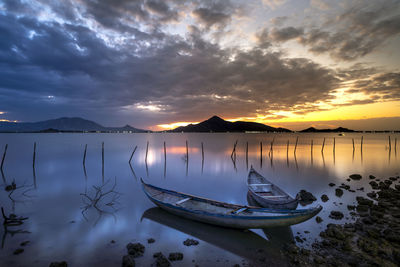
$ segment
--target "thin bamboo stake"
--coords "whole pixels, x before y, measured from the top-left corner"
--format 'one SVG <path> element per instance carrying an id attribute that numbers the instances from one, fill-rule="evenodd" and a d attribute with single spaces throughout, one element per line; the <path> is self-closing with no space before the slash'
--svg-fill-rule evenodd
<path id="1" fill-rule="evenodd" d="M 260 142 L 260 156 L 262 162 L 262 142 Z"/>
<path id="2" fill-rule="evenodd" d="M 34 142 L 34 146 L 33 159 L 33 166 L 32 164 L 34 170 L 35 167 L 36 155 L 36 142 Z"/>
<path id="3" fill-rule="evenodd" d="M 355 147 L 354 138 L 352 138 L 353 150 L 354 153 Z"/>
<path id="4" fill-rule="evenodd" d="M 82 161 L 84 167 L 85 165 L 87 150 L 87 144 L 85 144 L 85 147 L 83 157 L 83 163 Z"/>
<path id="5" fill-rule="evenodd" d="M 333 152 L 335 152 L 335 136 L 333 139 Z"/>
<path id="6" fill-rule="evenodd" d="M 321 149 L 322 154 L 324 149 L 325 143 L 325 137 L 323 140 L 322 148 Z"/>
<path id="7" fill-rule="evenodd" d="M 232 151 L 231 156 L 232 160 L 234 158 L 236 158 L 236 148 L 238 141 L 237 139 L 234 144 L 233 150 Z"/>
<path id="8" fill-rule="evenodd" d="M 392 137 L 388 136 L 389 150 L 391 150 L 391 138 Z"/>
<path id="9" fill-rule="evenodd" d="M 104 183 L 104 142 L 102 142 L 102 177 Z"/>
<path id="10" fill-rule="evenodd" d="M 203 163 L 204 161 L 204 151 L 203 142 L 201 142 L 202 158 Z"/>
<path id="11" fill-rule="evenodd" d="M 313 150 L 313 138 L 311 141 L 311 154 Z"/>
<path id="12" fill-rule="evenodd" d="M 149 141 L 147 141 L 146 151 L 145 158 L 146 166 L 147 164 L 147 159 L 148 153 Z"/>
<path id="13" fill-rule="evenodd" d="M 166 163 L 166 143 L 164 140 L 164 160 Z"/>
<path id="14" fill-rule="evenodd" d="M 203 142 L 201 142 L 202 156 L 202 166 L 201 173 L 203 173 L 204 163 L 204 151 Z"/>
<path id="15" fill-rule="evenodd" d="M 361 138 L 361 151 L 362 153 L 363 143 L 363 135 Z"/>
<path id="16" fill-rule="evenodd" d="M 297 136 L 294 150 L 294 153 L 296 153 L 298 142 L 298 138 Z"/>
<path id="17" fill-rule="evenodd" d="M 129 164 L 131 164 L 131 161 L 135 152 L 137 148 L 137 146 L 135 146 L 134 150 L 132 152 L 129 160 Z"/>
<path id="18" fill-rule="evenodd" d="M 273 137 L 273 141 L 272 139 L 270 146 L 270 151 L 274 150 L 273 149 L 273 146 L 275 137 Z"/>
<path id="19" fill-rule="evenodd" d="M 6 144 L 5 147 L 1 163 L 1 165 L 0 169 L 3 170 L 3 166 L 7 152 L 8 146 L 8 144 Z"/>
<path id="20" fill-rule="evenodd" d="M 248 142 L 246 142 L 246 167 L 248 170 Z"/>
<path id="21" fill-rule="evenodd" d="M 289 147 L 289 140 L 287 140 L 287 153 L 288 155 Z"/>
<path id="22" fill-rule="evenodd" d="M 395 139 L 395 146 L 394 144 L 395 154 L 397 151 L 397 136 Z"/>
<path id="23" fill-rule="evenodd" d="M 186 139 L 186 157 L 187 163 L 189 159 L 188 152 L 188 142 Z"/>

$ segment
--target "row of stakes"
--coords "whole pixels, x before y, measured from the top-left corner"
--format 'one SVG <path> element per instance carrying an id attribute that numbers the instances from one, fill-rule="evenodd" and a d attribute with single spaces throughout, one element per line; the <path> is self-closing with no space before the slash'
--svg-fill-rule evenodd
<path id="1" fill-rule="evenodd" d="M 1 173 L 3 174 L 3 168 L 5 159 L 7 154 L 8 144 L 6 144 L 4 150 L 0 168 Z M 233 149 L 231 154 L 231 158 L 235 163 L 236 159 L 236 148 L 238 143 L 237 139 L 234 144 Z M 36 146 L 37 148 L 36 142 L 34 142 L 33 159 L 33 164 L 32 166 L 35 170 L 36 154 Z M 102 172 L 104 177 L 104 142 L 102 142 Z M 83 166 L 85 167 L 87 151 L 87 143 L 85 146 L 83 157 Z M 188 141 L 186 139 L 186 163 L 188 163 L 189 155 L 188 145 Z M 146 166 L 147 164 L 148 151 L 149 147 L 149 142 L 147 141 L 145 159 Z M 269 153 L 273 153 L 273 148 L 275 139 L 274 137 L 270 144 L 270 148 Z M 136 145 L 133 150 L 129 159 L 130 166 L 133 156 L 137 149 Z M 204 164 L 204 149 L 203 142 L 201 142 L 202 161 Z M 388 138 L 388 145 L 389 151 L 391 151 L 392 143 L 390 135 Z M 297 136 L 294 148 L 294 154 L 296 154 L 298 143 L 299 138 Z M 263 144 L 264 143 L 260 142 L 260 156 L 262 159 L 263 151 Z M 163 145 L 164 151 L 164 159 L 166 162 L 166 144 L 164 141 Z M 321 153 L 324 153 L 325 141 L 326 140 L 324 137 L 321 149 Z M 246 142 L 246 162 L 248 159 L 248 142 Z M 394 145 L 394 149 L 397 153 L 397 138 L 395 138 Z M 360 146 L 361 152 L 363 148 L 363 135 L 361 138 Z M 336 141 L 335 143 L 335 136 L 333 139 L 333 151 L 335 151 Z M 355 150 L 355 145 L 354 138 L 352 138 L 353 153 Z M 287 154 L 289 151 L 289 139 L 287 142 Z M 311 140 L 311 152 L 313 149 L 313 140 Z"/>

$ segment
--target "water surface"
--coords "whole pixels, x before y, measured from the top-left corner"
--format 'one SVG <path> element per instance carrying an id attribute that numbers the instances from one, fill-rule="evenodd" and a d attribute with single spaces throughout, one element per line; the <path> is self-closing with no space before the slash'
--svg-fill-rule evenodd
<path id="1" fill-rule="evenodd" d="M 150 134 L 0 134 L 0 154 L 8 143 L 1 181 L 0 202 L 7 214 L 12 213 L 29 218 L 22 226 L 1 229 L 2 241 L 0 252 L 0 263 L 12 266 L 47 266 L 52 261 L 66 260 L 72 266 L 120 266 L 122 257 L 126 252 L 125 245 L 130 242 L 140 242 L 146 245 L 145 255 L 137 260 L 137 264 L 147 266 L 154 262 L 153 253 L 160 251 L 167 255 L 171 252 L 184 252 L 184 261 L 174 262 L 176 266 L 200 265 L 231 266 L 236 263 L 252 263 L 267 254 L 272 262 L 282 261 L 279 250 L 283 244 L 292 240 L 297 235 L 307 240 L 300 245 L 309 246 L 328 223 L 337 222 L 328 217 L 331 210 L 342 210 L 346 217 L 340 223 L 353 220 L 345 206 L 354 202 L 356 194 L 346 191 L 341 198 L 336 197 L 329 183 L 347 183 L 360 195 L 365 195 L 369 189 L 369 174 L 382 178 L 399 175 L 400 167 L 396 141 L 399 134 L 325 134 L 280 134 L 154 133 Z M 146 198 L 140 187 L 140 176 L 146 181 L 158 186 L 231 203 L 247 204 L 247 192 L 246 181 L 248 170 L 251 165 L 263 175 L 294 196 L 303 188 L 311 192 L 319 199 L 311 205 L 321 204 L 324 208 L 320 215 L 324 221 L 318 225 L 314 218 L 306 222 L 287 228 L 244 231 L 226 229 L 182 219 L 159 210 Z M 182 243 L 187 237 L 201 241 L 198 246 L 186 247 Z M 21 255 L 12 255 L 22 241 L 30 241 Z M 346 182 L 349 174 L 358 173 L 364 177 L 359 181 Z M 17 187 L 11 194 L 4 189 L 14 181 Z M 34 141 L 37 145 L 34 169 L 32 165 Z M 324 204 L 320 199 L 321 194 L 327 194 L 330 200 Z M 96 192 L 103 195 L 95 206 L 91 201 L 96 198 Z M 87 149 L 85 168 L 82 163 L 86 143 Z M 104 170 L 102 166 L 102 145 L 104 141 Z M 147 245 L 147 238 L 154 238 L 157 242 Z M 236 153 L 231 157 L 232 149 L 237 140 Z M 130 166 L 128 161 L 136 145 Z M 186 140 L 188 144 L 188 159 L 186 155 Z M 389 149 L 388 135 L 392 136 Z M 202 142 L 204 150 L 204 161 L 202 157 Z M 246 162 L 246 149 L 248 145 L 248 158 Z M 262 158 L 259 148 L 262 141 Z M 145 162 L 147 141 L 149 145 Z M 164 141 L 167 146 L 164 155 Z"/>

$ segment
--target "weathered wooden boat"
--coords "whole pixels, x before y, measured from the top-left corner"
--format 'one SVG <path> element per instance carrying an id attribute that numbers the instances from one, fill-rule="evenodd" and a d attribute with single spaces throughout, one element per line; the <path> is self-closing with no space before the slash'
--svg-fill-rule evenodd
<path id="1" fill-rule="evenodd" d="M 253 167 L 251 166 L 248 176 L 247 183 L 249 192 L 258 205 L 265 208 L 282 209 L 296 209 L 298 205 L 298 199 L 292 197 L 280 188 L 255 171 Z"/>
<path id="2" fill-rule="evenodd" d="M 188 219 L 226 227 L 237 228 L 242 229 L 259 228 L 293 225 L 307 220 L 319 213 L 322 207 L 318 206 L 313 208 L 297 210 L 284 210 L 270 209 L 248 206 L 225 203 L 182 193 L 157 187 L 146 183 L 141 179 L 143 190 L 150 200 L 163 209 L 171 213 Z"/>

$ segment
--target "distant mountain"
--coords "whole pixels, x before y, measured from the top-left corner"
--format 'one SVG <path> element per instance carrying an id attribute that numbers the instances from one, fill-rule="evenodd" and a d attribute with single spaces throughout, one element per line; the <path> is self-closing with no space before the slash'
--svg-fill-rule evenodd
<path id="1" fill-rule="evenodd" d="M 252 131 L 267 132 L 291 132 L 290 130 L 283 128 L 276 128 L 259 123 L 251 122 L 246 122 L 242 121 L 232 122 L 226 121 L 217 116 L 214 116 L 209 119 L 197 124 L 190 124 L 186 126 L 181 126 L 170 131 L 173 132 L 244 132 L 248 131 L 248 132 Z"/>
<path id="2" fill-rule="evenodd" d="M 309 128 L 299 131 L 302 132 L 354 132 L 356 131 L 346 128 L 340 127 L 333 129 L 317 129 L 313 127 L 309 127 Z"/>
<path id="3" fill-rule="evenodd" d="M 138 132 L 147 132 L 146 130 L 138 129 L 127 125 L 123 127 L 105 127 L 92 121 L 77 117 L 70 118 L 68 117 L 61 118 L 43 121 L 35 122 L 20 123 L 16 122 L 0 122 L 0 132 L 81 132 L 85 131 L 92 132 L 98 131 L 103 132 L 121 132 L 125 131 Z"/>

